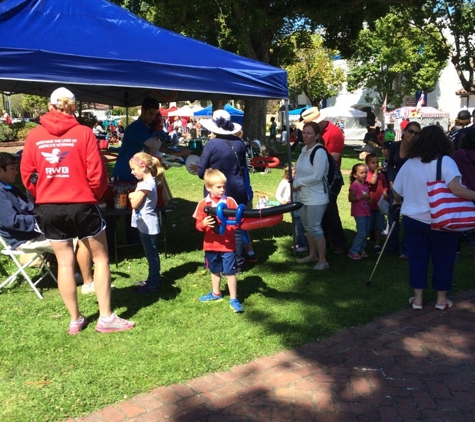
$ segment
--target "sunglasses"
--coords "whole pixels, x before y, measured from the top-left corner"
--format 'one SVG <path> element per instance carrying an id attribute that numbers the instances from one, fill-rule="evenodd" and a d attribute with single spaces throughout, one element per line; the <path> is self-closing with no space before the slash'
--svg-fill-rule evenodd
<path id="1" fill-rule="evenodd" d="M 415 135 L 413 136 L 417 136 L 421 133 L 419 131 L 415 131 L 411 129 L 409 129 L 406 131 L 410 134 Z"/>

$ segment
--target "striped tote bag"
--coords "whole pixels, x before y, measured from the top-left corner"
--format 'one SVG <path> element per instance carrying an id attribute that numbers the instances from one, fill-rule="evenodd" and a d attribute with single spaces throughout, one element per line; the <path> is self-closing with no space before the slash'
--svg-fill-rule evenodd
<path id="1" fill-rule="evenodd" d="M 431 218 L 431 229 L 442 231 L 466 231 L 475 228 L 475 206 L 474 202 L 453 194 L 448 187 L 445 181 L 441 179 L 442 155 L 437 159 L 437 169 L 436 180 L 427 182 L 427 186 L 429 198 Z"/>

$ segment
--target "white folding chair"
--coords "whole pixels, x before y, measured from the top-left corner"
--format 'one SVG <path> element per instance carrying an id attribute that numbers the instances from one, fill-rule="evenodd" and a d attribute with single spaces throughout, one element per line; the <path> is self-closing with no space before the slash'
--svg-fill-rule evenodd
<path id="1" fill-rule="evenodd" d="M 32 250 L 20 250 L 12 249 L 0 235 L 0 243 L 2 248 L 1 253 L 11 258 L 17 268 L 15 272 L 6 279 L 0 283 L 0 290 L 4 287 L 8 286 L 13 283 L 19 274 L 22 274 L 25 279 L 36 294 L 41 300 L 43 297 L 36 287 L 49 273 L 55 282 L 58 281 L 51 271 L 46 262 L 43 256 L 44 251 Z M 43 273 L 39 279 L 33 282 L 25 270 L 35 260 L 40 258 L 41 264 L 40 268 Z M 32 254 L 32 258 L 22 265 L 19 260 L 19 256 L 28 254 Z"/>

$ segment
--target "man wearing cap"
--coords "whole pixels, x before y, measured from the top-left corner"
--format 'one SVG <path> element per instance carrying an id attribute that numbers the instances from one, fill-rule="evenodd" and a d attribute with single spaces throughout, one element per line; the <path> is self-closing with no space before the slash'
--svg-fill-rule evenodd
<path id="1" fill-rule="evenodd" d="M 408 125 L 410 120 L 406 118 L 407 119 L 402 120 L 400 124 L 400 127 L 401 131 L 404 131 Z"/>
<path id="2" fill-rule="evenodd" d="M 455 120 L 455 126 L 451 130 L 448 136 L 452 142 L 454 147 L 454 151 L 458 149 L 461 141 L 466 134 L 467 130 L 475 124 L 475 109 L 471 113 L 467 110 L 461 110 L 458 114 Z M 469 124 L 472 122 L 472 125 Z"/>
<path id="3" fill-rule="evenodd" d="M 161 153 L 184 157 L 190 154 L 190 150 L 184 149 L 178 152 L 170 149 L 156 137 L 151 137 L 151 124 L 155 121 L 159 108 L 159 103 L 154 98 L 146 97 L 143 101 L 139 118 L 128 126 L 125 131 L 117 160 L 113 172 L 113 176 L 117 177 L 120 181 L 128 181 L 135 182 L 136 178 L 130 172 L 129 162 L 133 155 L 139 152 L 146 150 L 153 155 Z"/>
<path id="4" fill-rule="evenodd" d="M 366 156 L 370 154 L 373 154 L 378 155 L 379 151 L 379 149 L 376 143 L 374 142 L 369 142 L 361 148 L 357 148 L 353 149 L 357 152 L 360 152 L 359 157 L 360 160 L 365 161 Z"/>
<path id="5" fill-rule="evenodd" d="M 344 135 L 340 128 L 332 123 L 326 120 L 325 109 L 320 111 L 317 107 L 313 107 L 306 110 L 302 113 L 303 123 L 314 121 L 319 124 L 322 137 L 324 141 L 324 145 L 327 151 L 333 156 L 339 167 L 341 167 L 341 157 L 344 147 Z M 322 227 L 328 244 L 333 243 L 335 254 L 347 254 L 348 246 L 343 230 L 338 208 L 336 196 L 331 195 L 322 222 Z"/>

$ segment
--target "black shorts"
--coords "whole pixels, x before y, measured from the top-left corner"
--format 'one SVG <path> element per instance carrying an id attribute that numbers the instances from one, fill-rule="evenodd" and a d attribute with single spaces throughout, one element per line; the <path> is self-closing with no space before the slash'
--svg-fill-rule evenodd
<path id="1" fill-rule="evenodd" d="M 51 240 L 66 240 L 76 238 L 81 240 L 90 237 L 96 236 L 105 229 L 105 225 L 97 205 L 83 204 L 43 204 L 37 206 L 35 211 L 38 224 L 41 230 L 45 235 L 46 239 Z"/>

